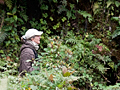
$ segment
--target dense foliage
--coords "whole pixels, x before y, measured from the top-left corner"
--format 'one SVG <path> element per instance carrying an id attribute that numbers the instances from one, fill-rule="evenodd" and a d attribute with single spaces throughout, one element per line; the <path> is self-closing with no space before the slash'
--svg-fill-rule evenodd
<path id="1" fill-rule="evenodd" d="M 29 89 L 36 90 L 45 90 L 65 89 L 71 90 L 74 89 L 96 89 L 100 90 L 101 89 L 105 90 L 110 89 L 114 90 L 115 89 L 119 89 L 119 64 L 120 66 L 119 57 L 119 43 L 114 41 L 119 39 L 120 31 L 119 11 L 120 5 L 120 1 L 116 0 L 0 0 L 0 43 L 0 78 L 7 77 L 9 82 L 8 87 L 9 90 L 17 89 L 18 90 L 31 90 Z M 38 52 L 39 56 L 38 60 L 35 60 L 35 67 L 39 67 L 41 71 L 35 71 L 31 74 L 27 73 L 26 77 L 20 78 L 18 73 L 19 61 L 19 53 L 20 55 L 19 49 L 21 45 L 20 39 L 22 35 L 24 35 L 25 31 L 30 28 L 35 28 L 44 32 L 41 38 L 40 49 Z M 67 70 L 65 73 L 63 69 Z M 112 81 L 111 78 L 115 78 Z"/>

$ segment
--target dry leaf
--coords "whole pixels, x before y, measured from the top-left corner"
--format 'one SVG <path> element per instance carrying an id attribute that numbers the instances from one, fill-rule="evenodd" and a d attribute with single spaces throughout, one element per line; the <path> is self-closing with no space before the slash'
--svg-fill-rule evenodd
<path id="1" fill-rule="evenodd" d="M 53 81 L 53 75 L 51 74 L 49 78 L 51 81 L 52 83 Z"/>
<path id="2" fill-rule="evenodd" d="M 67 72 L 68 72 L 67 68 L 64 66 L 63 65 L 62 70 L 63 75 Z"/>
<path id="3" fill-rule="evenodd" d="M 9 55 L 8 57 L 7 55 L 6 60 L 8 61 L 12 61 L 12 60 Z"/>
<path id="4" fill-rule="evenodd" d="M 69 74 L 72 74 L 76 71 L 73 71 Z"/>

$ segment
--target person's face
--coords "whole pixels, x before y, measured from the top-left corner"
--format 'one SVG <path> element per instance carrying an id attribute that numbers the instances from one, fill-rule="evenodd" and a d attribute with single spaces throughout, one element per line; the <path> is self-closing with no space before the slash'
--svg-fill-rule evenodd
<path id="1" fill-rule="evenodd" d="M 41 36 L 34 36 L 36 37 L 32 38 L 32 42 L 33 41 L 38 44 L 40 44 L 40 40 Z"/>

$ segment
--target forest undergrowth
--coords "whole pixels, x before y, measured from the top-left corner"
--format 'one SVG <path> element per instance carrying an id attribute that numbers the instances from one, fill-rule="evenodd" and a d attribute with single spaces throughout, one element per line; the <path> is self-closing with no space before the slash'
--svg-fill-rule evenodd
<path id="1" fill-rule="evenodd" d="M 119 13 L 120 5 L 120 0 L 28 0 L 0 0 L 0 60 L 0 76 L 1 80 L 7 79 L 7 86 L 8 90 L 68 90 L 120 90 L 120 54 L 119 56 L 120 50 L 119 36 L 120 34 L 120 17 Z M 34 68 L 40 68 L 40 71 L 34 71 L 30 73 L 26 73 L 26 74 L 22 79 L 18 71 L 19 63 L 20 47 L 22 44 L 20 40 L 21 36 L 30 28 L 35 28 L 39 30 L 44 32 L 42 36 L 41 35 L 40 47 L 38 51 L 39 58 L 35 60 L 33 64 Z M 0 85 L 3 85 L 2 81 Z"/>
<path id="2" fill-rule="evenodd" d="M 52 36 L 48 38 L 46 38 L 47 40 L 47 46 L 43 51 L 39 51 L 39 58 L 35 60 L 33 66 L 34 68 L 38 68 L 39 66 L 40 70 L 38 71 L 34 71 L 30 73 L 26 73 L 26 75 L 22 78 L 18 72 L 18 70 L 19 64 L 14 62 L 9 58 L 11 57 L 1 58 L 0 62 L 2 66 L 1 67 L 1 71 L 0 78 L 7 77 L 8 81 L 8 90 L 63 90 L 61 89 L 68 90 L 116 90 L 120 89 L 119 87 L 120 83 L 115 83 L 115 85 L 107 85 L 107 83 L 113 83 L 106 77 L 108 73 L 107 71 L 111 68 L 116 68 L 112 66 L 114 64 L 111 59 L 111 57 L 109 53 L 110 52 L 106 45 L 105 46 L 102 42 L 101 44 L 101 39 L 96 39 L 93 35 L 89 34 L 85 34 L 83 38 L 79 33 L 76 37 L 72 31 L 68 32 L 67 36 L 63 39 L 62 40 L 60 36 Z M 108 64 L 110 68 L 106 67 Z"/>

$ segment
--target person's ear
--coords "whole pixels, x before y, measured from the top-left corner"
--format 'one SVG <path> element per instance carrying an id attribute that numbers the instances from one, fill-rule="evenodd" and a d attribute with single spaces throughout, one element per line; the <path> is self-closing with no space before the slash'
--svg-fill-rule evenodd
<path id="1" fill-rule="evenodd" d="M 31 38 L 31 40 L 32 42 L 34 38 Z"/>

